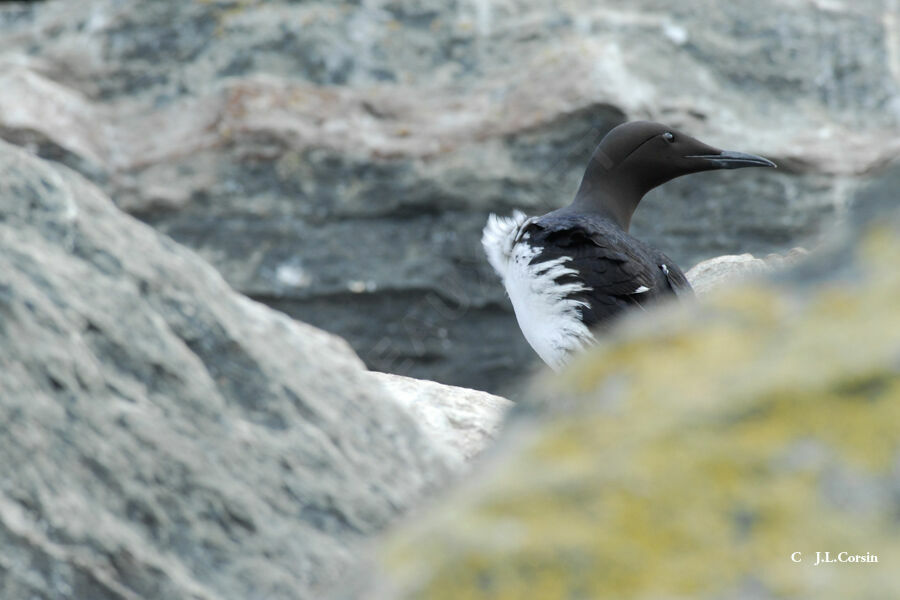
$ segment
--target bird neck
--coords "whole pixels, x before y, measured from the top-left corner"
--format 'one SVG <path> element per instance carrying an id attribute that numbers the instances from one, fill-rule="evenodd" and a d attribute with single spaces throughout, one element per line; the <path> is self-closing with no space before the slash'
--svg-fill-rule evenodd
<path id="1" fill-rule="evenodd" d="M 585 174 L 571 207 L 579 212 L 588 212 L 602 215 L 620 227 L 623 231 L 628 232 L 632 215 L 643 197 L 646 191 L 628 179 L 620 176 L 616 177 L 608 171 L 598 172 L 589 169 Z"/>

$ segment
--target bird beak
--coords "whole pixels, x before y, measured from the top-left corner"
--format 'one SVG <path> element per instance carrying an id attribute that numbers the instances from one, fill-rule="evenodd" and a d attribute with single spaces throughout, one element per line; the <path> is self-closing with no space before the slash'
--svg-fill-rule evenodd
<path id="1" fill-rule="evenodd" d="M 687 156 L 684 158 L 700 159 L 707 161 L 711 168 L 716 169 L 732 169 L 748 167 L 767 167 L 778 168 L 775 163 L 765 158 L 755 155 L 733 151 L 722 151 L 717 154 L 695 155 Z"/>

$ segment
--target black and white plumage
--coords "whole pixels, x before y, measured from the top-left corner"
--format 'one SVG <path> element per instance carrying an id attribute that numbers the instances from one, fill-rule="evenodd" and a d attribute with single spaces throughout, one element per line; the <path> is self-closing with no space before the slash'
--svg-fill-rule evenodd
<path id="1" fill-rule="evenodd" d="M 601 142 L 592 157 L 573 204 L 539 217 L 527 217 L 517 210 L 511 217 L 490 216 L 481 239 L 490 263 L 502 279 L 524 336 L 544 362 L 559 371 L 574 353 L 592 344 L 599 329 L 627 310 L 645 307 L 661 299 L 693 293 L 683 272 L 666 255 L 628 234 L 631 216 L 646 191 L 677 176 L 706 170 L 752 166 L 776 166 L 764 158 L 748 154 L 717 150 L 662 124 L 635 121 L 615 128 Z"/>

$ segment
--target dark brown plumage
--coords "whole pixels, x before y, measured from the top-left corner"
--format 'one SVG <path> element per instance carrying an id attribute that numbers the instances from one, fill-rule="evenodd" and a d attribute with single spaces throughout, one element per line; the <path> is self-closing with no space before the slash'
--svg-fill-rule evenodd
<path id="1" fill-rule="evenodd" d="M 628 234 L 632 215 L 646 192 L 676 177 L 701 171 L 759 166 L 775 168 L 775 164 L 759 156 L 717 149 L 670 127 L 654 122 L 634 122 L 620 125 L 606 135 L 592 155 L 574 201 L 568 206 L 539 217 L 527 218 L 519 213 L 509 220 L 491 216 L 482 241 L 490 261 L 503 280 L 525 337 L 545 362 L 559 369 L 571 353 L 594 341 L 592 331 L 630 308 L 644 307 L 666 297 L 693 293 L 681 269 L 662 253 Z"/>

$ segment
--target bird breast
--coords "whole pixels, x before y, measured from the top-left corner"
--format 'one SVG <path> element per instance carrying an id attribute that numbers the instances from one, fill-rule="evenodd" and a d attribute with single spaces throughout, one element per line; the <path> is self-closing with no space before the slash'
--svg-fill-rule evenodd
<path id="1" fill-rule="evenodd" d="M 491 216 L 485 229 L 482 241 L 490 262 L 502 280 L 513 306 L 518 323 L 526 339 L 541 359 L 555 370 L 563 368 L 571 355 L 594 342 L 594 336 L 582 321 L 580 309 L 585 303 L 571 296 L 588 289 L 584 285 L 567 277 L 568 283 L 558 283 L 561 277 L 568 275 L 578 276 L 578 272 L 566 265 L 572 258 L 565 256 L 532 265 L 532 261 L 543 248 L 529 244 L 529 234 L 521 232 L 532 222 L 518 211 L 509 218 Z"/>

